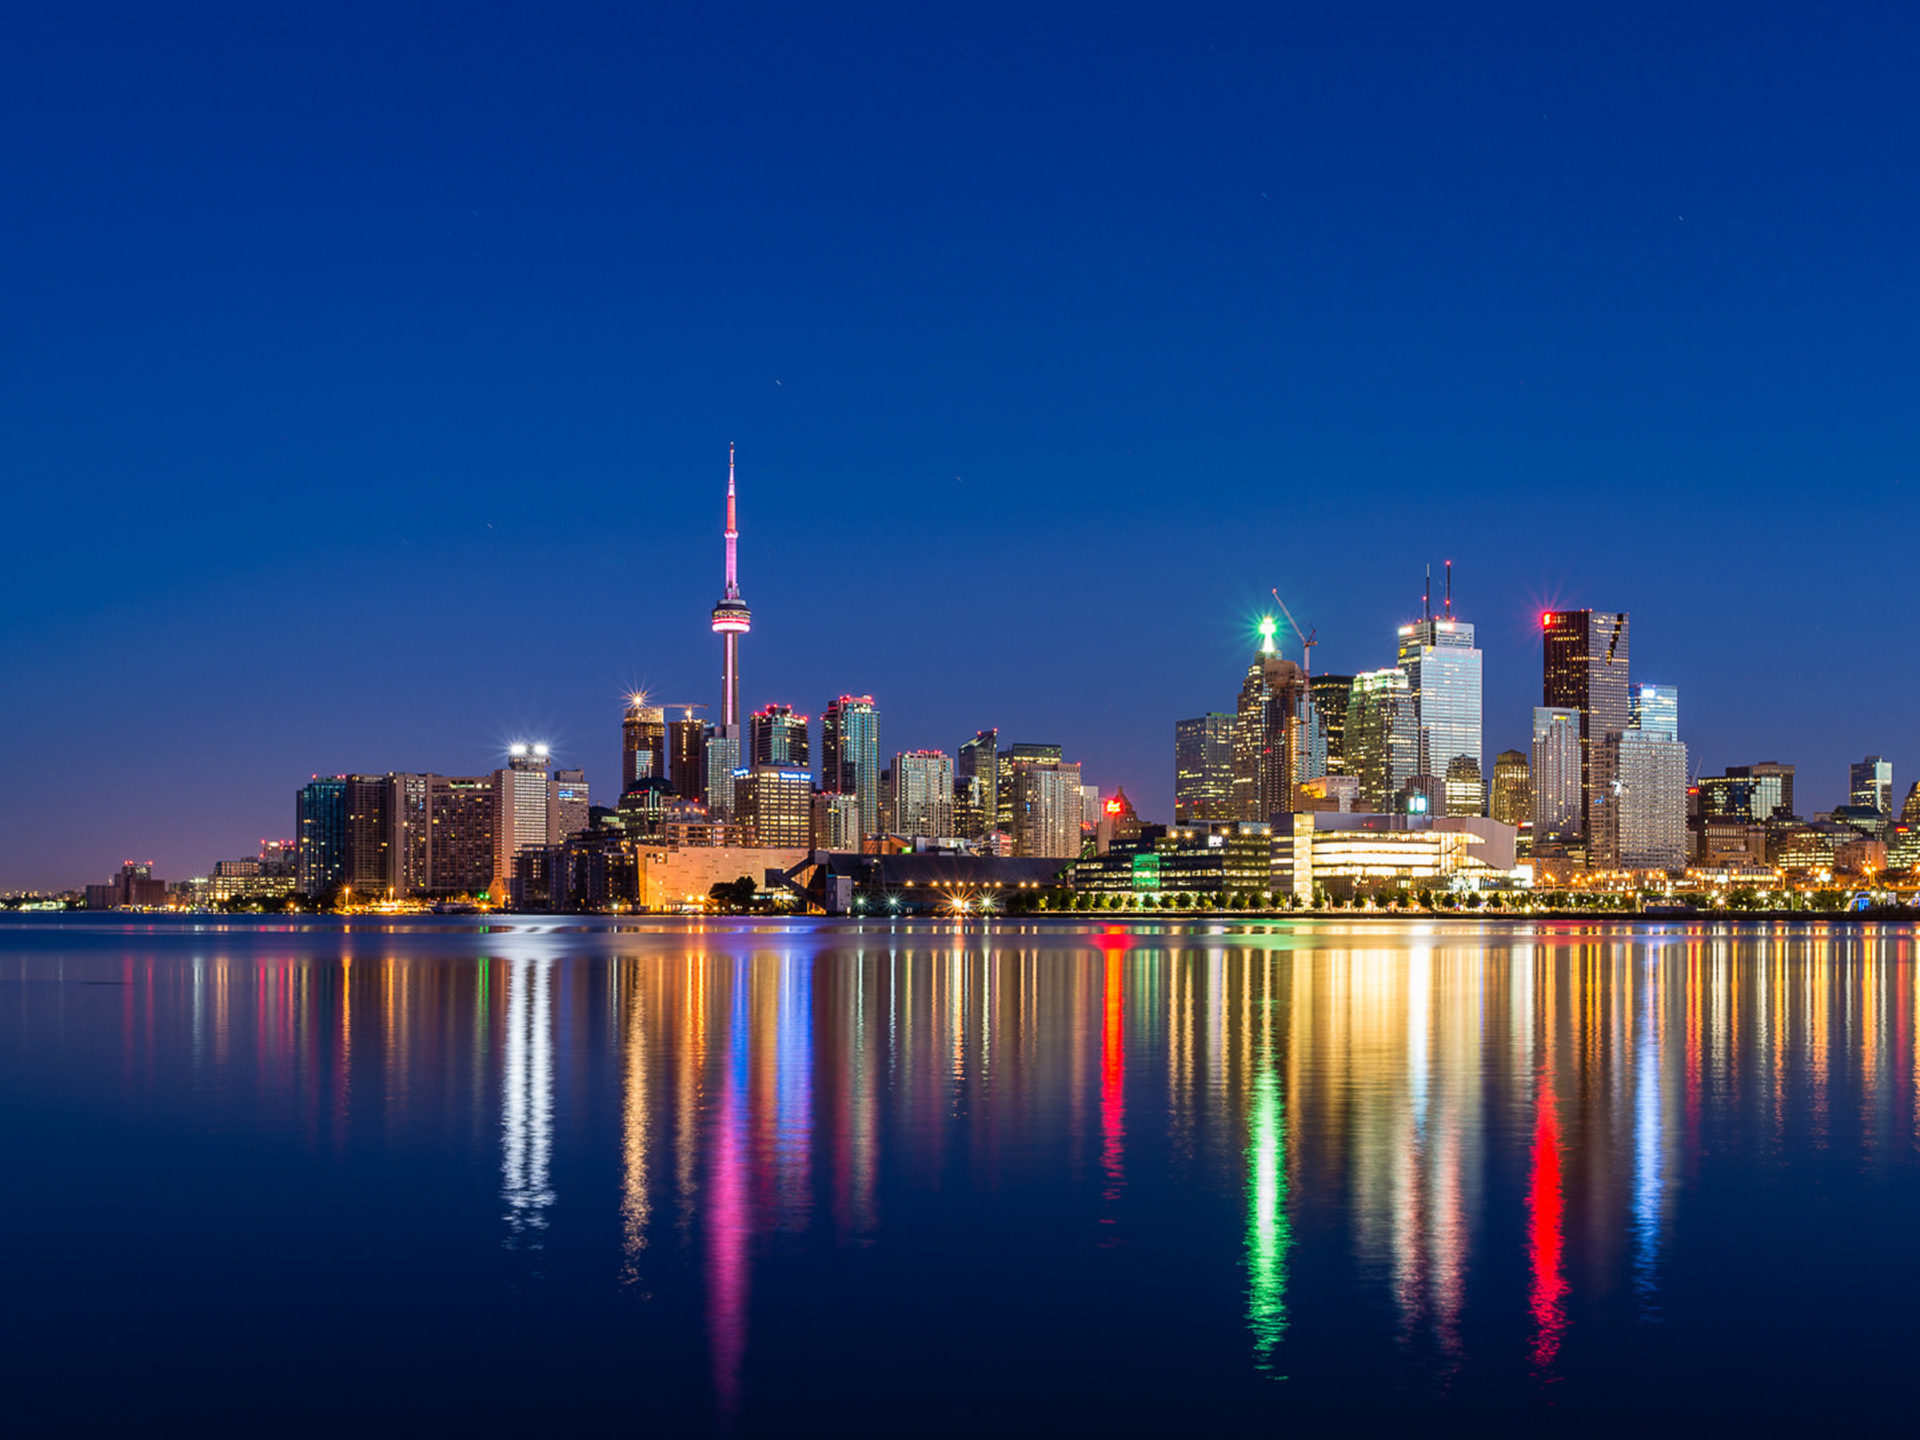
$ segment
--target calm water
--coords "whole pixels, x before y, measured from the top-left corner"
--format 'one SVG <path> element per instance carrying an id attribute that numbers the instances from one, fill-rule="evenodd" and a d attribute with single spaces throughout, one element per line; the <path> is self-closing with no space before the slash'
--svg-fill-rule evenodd
<path id="1" fill-rule="evenodd" d="M 1920 1065 L 1913 938 L 1901 928 L 1349 925 L 1007 927 L 1000 930 L 742 922 L 688 927 L 443 923 L 141 925 L 16 920 L 0 926 L 0 1368 L 8 1433 L 729 1434 L 1573 1432 L 1894 1428 L 1906 1410 L 1920 1268 Z"/>

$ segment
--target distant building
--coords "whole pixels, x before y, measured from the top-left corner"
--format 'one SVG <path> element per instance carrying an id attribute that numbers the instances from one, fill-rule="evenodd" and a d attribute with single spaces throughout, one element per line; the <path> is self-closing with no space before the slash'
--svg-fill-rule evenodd
<path id="1" fill-rule="evenodd" d="M 550 789 L 550 815 L 548 843 L 557 844 L 587 829 L 590 823 L 590 803 L 589 788 L 581 769 L 563 769 L 554 772 Z"/>
<path id="2" fill-rule="evenodd" d="M 706 723 L 692 716 L 690 709 L 686 717 L 668 723 L 669 777 L 674 794 L 683 799 L 704 802 L 706 797 Z"/>
<path id="3" fill-rule="evenodd" d="M 937 749 L 897 753 L 892 764 L 892 811 L 886 828 L 899 835 L 937 837 L 954 835 L 953 814 L 954 777 L 951 758 Z"/>
<path id="4" fill-rule="evenodd" d="M 1572 708 L 1547 706 L 1534 708 L 1531 774 L 1533 794 L 1533 841 L 1535 846 L 1576 844 L 1584 840 L 1581 722 L 1580 712 Z"/>
<path id="5" fill-rule="evenodd" d="M 346 860 L 346 777 L 316 778 L 298 791 L 296 798 L 296 890 L 303 895 L 317 899 L 332 894 L 344 881 Z"/>
<path id="6" fill-rule="evenodd" d="M 1325 735 L 1326 753 L 1326 774 L 1349 774 L 1345 733 L 1354 676 L 1323 674 L 1310 676 L 1308 680 L 1309 694 Z"/>
<path id="7" fill-rule="evenodd" d="M 1677 692 L 1667 686 L 1637 685 L 1632 688 L 1629 713 L 1633 720 L 1625 729 L 1607 733 L 1592 754 L 1598 789 L 1590 810 L 1593 857 L 1600 864 L 1632 870 L 1682 870 L 1689 856 L 1687 825 L 1688 786 L 1686 746 L 1678 740 Z M 1653 728 L 1641 728 L 1642 719 Z"/>
<path id="8" fill-rule="evenodd" d="M 1345 728 L 1346 772 L 1359 780 L 1362 809 L 1380 814 L 1390 809 L 1394 798 L 1417 772 L 1418 734 L 1408 675 L 1398 667 L 1357 674 L 1351 683 L 1348 719 Z"/>
<path id="9" fill-rule="evenodd" d="M 1754 774 L 1755 767 L 1730 767 L 1724 776 L 1703 776 L 1695 783 L 1696 807 L 1701 820 L 1732 820 L 1744 823 L 1761 823 L 1790 815 L 1791 810 L 1785 787 L 1791 778 L 1772 773 Z"/>
<path id="10" fill-rule="evenodd" d="M 497 812 L 494 776 L 456 777 L 429 775 L 429 812 L 428 873 L 424 891 L 431 896 L 477 895 L 487 889 L 493 874 Z"/>
<path id="11" fill-rule="evenodd" d="M 1083 802 L 1079 764 L 1022 759 L 1012 761 L 1002 782 L 1011 805 L 1011 831 L 1014 856 L 1071 859 L 1081 854 Z"/>
<path id="12" fill-rule="evenodd" d="M 640 779 L 664 779 L 668 776 L 667 731 L 663 707 L 647 705 L 644 693 L 631 696 L 623 716 L 622 731 L 622 792 L 631 787 Z"/>
<path id="13" fill-rule="evenodd" d="M 1520 829 L 1530 829 L 1533 823 L 1533 797 L 1530 761 L 1527 753 L 1519 750 L 1505 750 L 1496 755 L 1492 780 L 1489 810 L 1492 818 Z"/>
<path id="14" fill-rule="evenodd" d="M 1013 766 L 1018 762 L 1027 761 L 1045 765 L 1061 763 L 1063 751 L 1059 745 L 1029 742 L 1014 742 L 998 753 L 996 759 L 997 778 L 996 787 L 996 829 L 1010 834 L 1013 828 L 1014 801 L 1012 791 Z"/>
<path id="15" fill-rule="evenodd" d="M 547 745 L 517 743 L 509 747 L 507 767 L 494 772 L 495 838 L 494 873 L 490 888 L 496 899 L 509 894 L 515 872 L 514 857 L 524 850 L 548 845 L 550 837 L 550 800 L 549 751 Z"/>
<path id="16" fill-rule="evenodd" d="M 1777 787 L 1777 802 L 1773 815 L 1779 818 L 1796 815 L 1794 787 L 1796 769 L 1795 765 L 1772 761 L 1764 761 L 1747 765 L 1726 767 L 1726 775 L 1730 777 L 1770 781 Z"/>
<path id="17" fill-rule="evenodd" d="M 155 909 L 164 907 L 167 900 L 167 886 L 165 881 L 152 877 L 152 861 L 143 862 L 129 860 L 124 862 L 119 872 L 104 885 L 90 885 L 86 887 L 87 908 L 99 910 L 116 909 Z"/>
<path id="18" fill-rule="evenodd" d="M 343 881 L 354 896 L 364 899 L 393 898 L 391 855 L 394 819 L 390 804 L 392 789 L 387 775 L 350 775 L 345 778 L 346 838 Z"/>
<path id="19" fill-rule="evenodd" d="M 743 733 L 740 726 L 717 725 L 709 728 L 705 739 L 706 807 L 714 818 L 731 817 L 734 801 L 734 773 L 743 767 Z"/>
<path id="20" fill-rule="evenodd" d="M 810 844 L 812 825 L 812 776 L 808 769 L 771 765 L 756 765 L 736 770 L 733 815 L 752 845 L 803 849 Z"/>
<path id="21" fill-rule="evenodd" d="M 1446 614 L 1398 627 L 1398 666 L 1407 676 L 1417 735 L 1416 773 L 1445 778 L 1455 758 L 1471 759 L 1474 775 L 1482 775 L 1482 652 L 1476 647 L 1474 625 L 1452 618 L 1449 599 Z"/>
<path id="22" fill-rule="evenodd" d="M 1445 814 L 1452 816 L 1481 816 L 1486 810 L 1485 788 L 1478 763 L 1473 757 L 1458 755 L 1448 761 L 1444 777 Z"/>
<path id="23" fill-rule="evenodd" d="M 1295 783 L 1326 773 L 1326 742 L 1324 729 L 1312 702 L 1303 668 L 1279 655 L 1274 644 L 1274 621 L 1262 621 L 1260 646 L 1242 684 L 1235 717 L 1233 795 L 1235 819 L 1249 823 L 1266 823 L 1275 815 L 1289 812 Z"/>
<path id="24" fill-rule="evenodd" d="M 830 792 L 854 795 L 859 802 L 863 835 L 879 831 L 881 819 L 879 714 L 872 695 L 840 695 L 826 707 L 822 722 L 821 787 Z"/>
<path id="25" fill-rule="evenodd" d="M 1891 763 L 1875 754 L 1849 766 L 1849 803 L 1854 806 L 1872 808 L 1887 816 L 1892 814 L 1893 771 Z"/>
<path id="26" fill-rule="evenodd" d="M 1678 711 L 1677 692 L 1673 686 L 1645 683 L 1631 683 L 1629 687 L 1629 726 L 1657 739 L 1678 740 Z"/>
<path id="27" fill-rule="evenodd" d="M 855 852 L 860 851 L 863 835 L 858 800 L 854 795 L 829 792 L 816 792 L 812 798 L 812 822 L 808 844 L 810 849 Z"/>
<path id="28" fill-rule="evenodd" d="M 1227 822 L 1233 818 L 1233 733 L 1235 716 L 1222 713 L 1209 713 L 1203 716 L 1175 721 L 1175 764 L 1174 810 L 1176 826 Z"/>
<path id="29" fill-rule="evenodd" d="M 997 823 L 998 729 L 981 730 L 959 747 L 954 769 L 954 834 L 976 841 L 993 831 Z"/>
<path id="30" fill-rule="evenodd" d="M 791 706 L 771 704 L 749 716 L 750 764 L 792 768 L 809 768 L 811 764 L 809 741 L 809 716 L 795 713 Z"/>
<path id="31" fill-rule="evenodd" d="M 1593 749 L 1607 734 L 1627 730 L 1631 720 L 1628 687 L 1629 659 L 1629 617 L 1625 612 L 1549 611 L 1543 615 L 1543 708 L 1571 710 L 1578 714 L 1581 781 L 1580 838 L 1592 837 L 1591 810 L 1599 790 L 1592 769 Z M 1540 776 L 1536 765 L 1536 787 Z"/>

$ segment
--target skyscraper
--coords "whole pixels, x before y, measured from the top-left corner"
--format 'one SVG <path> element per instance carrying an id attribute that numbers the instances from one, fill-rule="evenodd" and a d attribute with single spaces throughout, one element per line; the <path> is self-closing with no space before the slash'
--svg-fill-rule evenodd
<path id="1" fill-rule="evenodd" d="M 955 832 L 968 839 L 980 839 L 994 829 L 997 823 L 998 729 L 980 730 L 959 747 L 955 768 Z"/>
<path id="2" fill-rule="evenodd" d="M 1869 755 L 1859 762 L 1851 764 L 1849 768 L 1849 805 L 1874 809 L 1883 815 L 1892 815 L 1893 776 L 1891 763 L 1876 755 Z"/>
<path id="3" fill-rule="evenodd" d="M 1504 750 L 1497 755 L 1494 764 L 1489 811 L 1492 819 L 1520 828 L 1527 828 L 1533 824 L 1533 801 L 1531 771 L 1528 754 L 1518 750 Z"/>
<path id="4" fill-rule="evenodd" d="M 1533 711 L 1532 764 L 1534 846 L 1578 843 L 1584 836 L 1584 794 L 1581 771 L 1582 748 L 1580 712 L 1566 707 L 1538 707 Z"/>
<path id="5" fill-rule="evenodd" d="M 897 753 L 892 764 L 893 811 L 887 828 L 894 833 L 909 836 L 939 837 L 953 834 L 953 801 L 954 787 L 952 759 L 937 749 Z"/>
<path id="6" fill-rule="evenodd" d="M 707 779 L 705 801 L 710 817 L 724 819 L 732 816 L 735 797 L 734 777 L 736 771 L 742 769 L 745 759 L 743 729 L 737 726 L 709 726 L 705 736 L 704 771 Z"/>
<path id="7" fill-rule="evenodd" d="M 1625 729 L 1609 732 L 1592 751 L 1598 790 L 1591 813 L 1592 856 L 1598 863 L 1632 870 L 1655 869 L 1672 871 L 1684 868 L 1688 854 L 1686 746 L 1678 740 L 1677 693 L 1669 686 L 1637 685 L 1632 688 L 1630 711 L 1634 719 Z"/>
<path id="8" fill-rule="evenodd" d="M 1010 803 L 1012 847 L 1015 856 L 1073 859 L 1080 855 L 1084 804 L 1079 763 L 1013 758 L 1002 776 L 1002 787 Z"/>
<path id="9" fill-rule="evenodd" d="M 588 829 L 591 822 L 589 788 L 581 769 L 563 769 L 554 772 L 550 789 L 548 844 L 559 844 L 571 836 Z"/>
<path id="10" fill-rule="evenodd" d="M 1629 685 L 1629 726 L 1656 737 L 1668 740 L 1678 740 L 1677 692 L 1673 686 L 1641 682 Z"/>
<path id="11" fill-rule="evenodd" d="M 1752 793 L 1755 798 L 1754 819 L 1783 818 L 1796 815 L 1794 789 L 1796 766 L 1787 763 L 1768 761 L 1725 768 L 1726 777 L 1762 782 L 1753 788 Z"/>
<path id="12" fill-rule="evenodd" d="M 1182 826 L 1233 820 L 1234 732 L 1235 716 L 1222 713 L 1211 713 L 1175 722 L 1175 823 Z"/>
<path id="13" fill-rule="evenodd" d="M 391 789 L 387 775 L 350 775 L 345 778 L 346 838 L 343 880 L 358 899 L 391 898 L 390 848 L 393 836 L 393 817 L 390 807 Z"/>
<path id="14" fill-rule="evenodd" d="M 490 890 L 496 903 L 508 895 L 516 857 L 525 850 L 547 846 L 550 838 L 550 803 L 549 748 L 544 744 L 515 743 L 509 747 L 507 767 L 494 773 L 495 822 L 494 870 Z"/>
<path id="15" fill-rule="evenodd" d="M 452 777 L 433 775 L 429 777 L 430 827 L 428 893 L 438 895 L 476 894 L 489 888 L 494 859 L 494 826 L 497 821 L 494 776 Z"/>
<path id="16" fill-rule="evenodd" d="M 296 799 L 296 888 L 299 893 L 314 899 L 328 895 L 341 884 L 345 873 L 346 835 L 345 777 L 316 778 L 298 791 Z"/>
<path id="17" fill-rule="evenodd" d="M 1353 679 L 1345 729 L 1346 773 L 1358 779 L 1362 809 L 1381 814 L 1391 809 L 1395 797 L 1418 771 L 1418 732 L 1412 704 L 1410 684 L 1406 671 L 1396 668 L 1358 673 Z"/>
<path id="18" fill-rule="evenodd" d="M 749 717 L 749 752 L 751 764 L 803 769 L 810 767 L 809 716 L 796 714 L 791 706 L 770 704 Z"/>
<path id="19" fill-rule="evenodd" d="M 1056 765 L 1062 760 L 1062 748 L 1056 744 L 1028 742 L 1014 742 L 1006 749 L 999 751 L 996 757 L 997 772 L 995 826 L 1000 831 L 1012 834 L 1014 826 L 1013 766 L 1022 761 Z"/>
<path id="20" fill-rule="evenodd" d="M 1452 617 L 1449 567 L 1443 614 L 1437 618 L 1429 612 L 1419 621 L 1398 628 L 1398 664 L 1408 678 L 1418 737 L 1417 773 L 1445 778 L 1455 758 L 1471 759 L 1475 775 L 1482 774 L 1482 652 L 1476 647 L 1474 625 Z"/>
<path id="21" fill-rule="evenodd" d="M 842 695 L 829 704 L 823 714 L 821 784 L 825 791 L 855 795 L 859 801 L 863 835 L 876 833 L 880 826 L 879 715 L 872 696 Z"/>
<path id="22" fill-rule="evenodd" d="M 1308 687 L 1316 710 L 1320 716 L 1326 739 L 1326 774 L 1348 774 L 1344 734 L 1354 676 L 1348 675 L 1322 675 L 1309 676 Z"/>
<path id="23" fill-rule="evenodd" d="M 622 793 L 640 779 L 666 778 L 668 774 L 666 741 L 667 733 L 663 708 L 646 704 L 647 697 L 643 692 L 629 697 L 622 724 Z"/>
<path id="24" fill-rule="evenodd" d="M 1326 772 L 1326 735 L 1311 699 L 1304 669 L 1279 655 L 1274 642 L 1275 622 L 1268 616 L 1260 624 L 1261 644 L 1242 684 L 1234 721 L 1233 817 L 1242 822 L 1268 823 L 1276 815 L 1292 812 L 1294 785 Z"/>
<path id="25" fill-rule="evenodd" d="M 774 764 L 757 764 L 739 769 L 734 774 L 735 797 L 730 809 L 755 846 L 802 849 L 810 844 L 813 799 L 812 778 L 809 770 Z"/>
<path id="26" fill-rule="evenodd" d="M 1629 653 L 1628 614 L 1580 610 L 1543 613 L 1543 708 L 1570 709 L 1578 714 L 1581 779 L 1580 836 L 1592 836 L 1591 813 L 1597 790 L 1593 769 L 1593 747 L 1610 733 L 1627 729 L 1631 719 L 1628 691 Z"/>
<path id="27" fill-rule="evenodd" d="M 684 717 L 668 723 L 669 777 L 673 794 L 683 799 L 706 802 L 706 724 L 693 715 L 694 706 L 688 706 Z"/>

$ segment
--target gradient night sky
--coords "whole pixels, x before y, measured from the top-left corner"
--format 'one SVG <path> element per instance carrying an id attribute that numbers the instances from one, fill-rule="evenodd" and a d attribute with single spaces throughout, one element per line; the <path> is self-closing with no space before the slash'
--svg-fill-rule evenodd
<path id="1" fill-rule="evenodd" d="M 181 19 L 144 6 L 14 8 L 2 44 L 0 455 L 7 476 L 0 886 L 82 884 L 139 855 L 174 880 L 292 829 L 293 790 L 313 772 L 491 769 L 510 737 L 546 738 L 610 798 L 623 689 L 716 701 L 725 446 L 740 445 L 745 700 L 819 711 L 842 690 L 877 695 L 885 749 L 955 745 L 978 727 L 1065 744 L 1095 781 L 1168 816 L 1173 719 L 1232 704 L 1269 585 L 1320 635 L 1316 669 L 1390 664 L 1395 624 L 1417 613 L 1423 564 L 1455 560 L 1457 604 L 1486 649 L 1487 752 L 1523 743 L 1540 682 L 1534 615 L 1545 601 L 1631 610 L 1635 676 L 1677 684 L 1694 762 L 1797 761 L 1805 812 L 1840 800 L 1847 759 L 1878 750 L 1911 782 L 1920 676 L 1899 650 L 1916 505 L 1916 14 L 1912 7 L 1382 6 L 1213 8 L 670 13 L 663 7 L 236 7 Z"/>

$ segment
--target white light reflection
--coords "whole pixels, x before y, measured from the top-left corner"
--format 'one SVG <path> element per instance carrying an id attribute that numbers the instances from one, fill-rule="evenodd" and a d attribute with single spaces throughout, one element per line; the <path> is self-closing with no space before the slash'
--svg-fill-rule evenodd
<path id="1" fill-rule="evenodd" d="M 554 1199 L 549 1183 L 552 1138 L 551 959 L 508 959 L 508 994 L 502 1106 L 503 1186 L 510 1247 L 524 1239 L 536 1249 L 547 1222 L 546 1211 Z"/>

